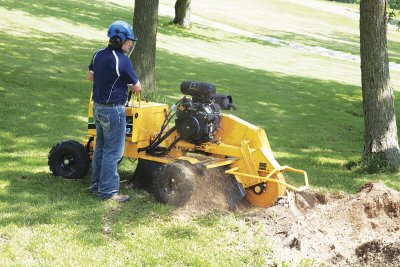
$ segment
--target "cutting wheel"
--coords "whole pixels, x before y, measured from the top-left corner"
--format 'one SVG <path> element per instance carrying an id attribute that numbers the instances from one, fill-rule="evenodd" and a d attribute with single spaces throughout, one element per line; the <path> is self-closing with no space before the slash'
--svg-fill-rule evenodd
<path id="1" fill-rule="evenodd" d="M 284 185 L 277 183 L 271 182 L 267 182 L 265 188 L 263 192 L 259 194 L 257 194 L 251 189 L 246 189 L 246 197 L 247 199 L 251 204 L 252 205 L 256 207 L 268 207 L 273 205 L 278 197 L 284 195 L 286 188 Z M 273 178 L 275 179 L 279 179 L 280 181 L 284 181 L 284 177 L 282 174 L 278 174 Z"/>

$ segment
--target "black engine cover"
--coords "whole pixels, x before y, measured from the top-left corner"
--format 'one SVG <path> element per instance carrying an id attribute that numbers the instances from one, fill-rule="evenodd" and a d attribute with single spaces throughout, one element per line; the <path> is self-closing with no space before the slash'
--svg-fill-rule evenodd
<path id="1" fill-rule="evenodd" d="M 199 144 L 207 142 L 212 140 L 214 135 L 215 130 L 218 128 L 220 119 L 220 108 L 218 104 L 210 103 L 206 103 L 192 102 L 187 98 L 185 102 L 178 106 L 175 124 L 177 128 L 177 131 L 181 138 L 185 140 L 195 144 Z"/>

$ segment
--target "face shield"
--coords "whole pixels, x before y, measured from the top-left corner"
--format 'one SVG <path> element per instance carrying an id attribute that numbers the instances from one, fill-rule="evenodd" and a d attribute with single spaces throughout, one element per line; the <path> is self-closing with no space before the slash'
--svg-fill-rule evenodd
<path id="1" fill-rule="evenodd" d="M 136 41 L 132 41 L 132 45 L 128 51 L 127 52 L 127 57 L 129 57 L 130 58 L 133 51 L 136 45 Z"/>

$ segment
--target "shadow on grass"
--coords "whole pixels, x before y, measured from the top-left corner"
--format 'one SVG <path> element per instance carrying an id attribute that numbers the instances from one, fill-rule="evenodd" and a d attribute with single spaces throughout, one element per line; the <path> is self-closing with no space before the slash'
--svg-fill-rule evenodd
<path id="1" fill-rule="evenodd" d="M 157 74 L 158 94 L 166 99 L 169 104 L 174 103 L 181 95 L 179 88 L 181 80 L 195 80 L 216 83 L 218 92 L 232 95 L 238 111 L 231 113 L 265 129 L 273 149 L 277 154 L 278 161 L 283 165 L 287 164 L 285 158 L 287 153 L 289 163 L 295 167 L 307 169 L 310 173 L 310 177 L 331 177 L 329 171 L 310 164 L 318 161 L 321 156 L 337 162 L 361 155 L 363 135 L 362 118 L 356 114 L 362 114 L 361 91 L 358 87 L 338 83 L 249 69 L 238 66 L 208 61 L 204 59 L 186 57 L 163 50 L 159 50 L 157 56 Z M 1 160 L 9 159 L 10 163 L 17 168 L 12 161 L 28 160 L 34 154 L 38 154 L 45 159 L 51 147 L 62 139 L 74 139 L 79 141 L 84 137 L 87 125 L 87 103 L 91 85 L 83 79 L 93 52 L 105 44 L 79 41 L 68 36 L 59 35 L 28 39 L 5 36 L 5 41 L 12 46 L 0 56 L 1 62 L 13 62 L 7 65 L 0 65 L 1 76 L 0 87 L 4 88 L 1 92 L 1 134 L 4 145 L 1 150 Z M 37 48 L 25 54 L 25 48 L 12 45 L 23 41 L 27 46 Z M 323 180 L 318 179 L 312 184 L 318 187 L 325 186 Z M 22 150 L 29 154 L 28 159 L 23 159 L 20 154 Z M 58 49 L 61 43 L 70 49 Z M 55 52 L 49 53 L 44 47 Z M 349 175 L 339 170 L 344 176 Z M 339 169 L 341 163 L 336 163 Z"/>
<path id="2" fill-rule="evenodd" d="M 120 19 L 131 21 L 133 13 L 134 4 L 132 1 L 132 8 L 128 9 L 117 4 L 113 3 L 109 3 L 102 1 L 84 1 L 70 0 L 67 5 L 64 1 L 44 0 L 39 1 L 31 0 L 18 1 L 10 0 L 2 0 L 1 7 L 11 10 L 16 10 L 26 12 L 37 17 L 53 17 L 77 24 L 87 25 L 101 29 L 108 28 L 112 21 Z"/>
<path id="3" fill-rule="evenodd" d="M 74 227 L 75 240 L 92 245 L 99 246 L 104 245 L 109 237 L 104 231 L 105 224 L 110 224 L 113 232 L 112 238 L 123 238 L 123 230 L 118 227 L 121 223 L 127 223 L 133 225 L 142 225 L 152 222 L 156 213 L 159 217 L 170 213 L 170 208 L 155 202 L 151 196 L 137 191 L 128 193 L 132 196 L 132 201 L 122 204 L 112 203 L 108 201 L 98 201 L 94 195 L 87 193 L 84 189 L 87 185 L 85 180 L 68 180 L 53 176 L 47 173 L 25 173 L 9 171 L 5 174 L 0 172 L 0 177 L 8 176 L 0 180 L 3 188 L 0 192 L 0 227 L 10 225 L 25 226 L 46 225 L 63 226 L 67 229 Z"/>

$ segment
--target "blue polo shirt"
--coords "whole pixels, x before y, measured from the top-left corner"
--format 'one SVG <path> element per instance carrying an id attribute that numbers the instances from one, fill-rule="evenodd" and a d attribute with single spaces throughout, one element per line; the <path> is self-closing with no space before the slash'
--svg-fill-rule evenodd
<path id="1" fill-rule="evenodd" d="M 127 97 L 127 84 L 135 84 L 138 82 L 138 78 L 132 63 L 128 57 L 126 57 L 121 49 L 116 49 L 109 45 L 108 47 L 101 49 L 95 53 L 89 66 L 89 70 L 94 72 L 93 81 L 93 101 L 97 103 L 104 103 L 125 104 Z"/>

